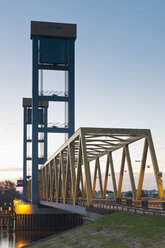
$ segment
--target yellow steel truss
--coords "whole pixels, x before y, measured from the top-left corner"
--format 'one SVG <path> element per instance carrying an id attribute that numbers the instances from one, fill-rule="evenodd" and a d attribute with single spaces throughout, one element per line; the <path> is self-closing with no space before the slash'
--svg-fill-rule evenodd
<path id="1" fill-rule="evenodd" d="M 140 200 L 142 189 L 145 170 L 148 150 L 150 152 L 155 178 L 157 184 L 159 195 L 161 199 L 164 197 L 164 192 L 162 184 L 161 175 L 159 171 L 158 164 L 152 139 L 150 130 L 146 129 L 128 129 L 106 128 L 81 128 L 64 144 L 63 144 L 39 170 L 39 197 L 45 200 L 51 200 L 55 199 L 57 203 L 59 199 L 63 199 L 64 204 L 69 197 L 73 200 L 73 204 L 76 204 L 77 199 L 80 197 L 80 187 L 81 189 L 81 197 L 86 198 L 89 205 L 95 197 L 96 182 L 97 174 L 98 175 L 100 190 L 102 199 L 106 198 L 107 185 L 109 170 L 111 174 L 114 196 L 116 198 L 120 198 L 121 194 L 124 172 L 125 161 L 127 161 L 128 170 L 131 186 L 133 198 L 135 200 Z M 141 163 L 138 186 L 136 189 L 130 153 L 129 149 L 129 145 L 141 139 L 144 139 L 144 144 Z M 115 174 L 115 170 L 113 162 L 113 152 L 119 149 L 122 149 L 122 153 L 120 171 L 118 185 L 117 189 Z M 107 156 L 106 162 L 104 183 L 103 180 L 103 176 L 101 171 L 100 158 L 105 155 Z M 91 180 L 91 172 L 90 165 L 91 161 L 95 161 L 94 176 L 93 180 Z M 29 185 L 27 189 L 31 189 Z M 30 179 L 28 183 L 30 185 Z M 30 195 L 28 191 L 28 196 Z"/>

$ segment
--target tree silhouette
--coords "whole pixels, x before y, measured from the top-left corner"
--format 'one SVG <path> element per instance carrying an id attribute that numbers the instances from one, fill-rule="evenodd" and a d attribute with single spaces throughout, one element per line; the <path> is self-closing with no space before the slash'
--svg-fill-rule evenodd
<path id="1" fill-rule="evenodd" d="M 15 198 L 20 199 L 20 195 L 16 190 L 16 186 L 13 181 L 12 183 L 10 180 L 7 180 L 0 182 L 0 207 L 4 206 L 7 205 L 5 206 L 13 205 L 13 201 Z"/>

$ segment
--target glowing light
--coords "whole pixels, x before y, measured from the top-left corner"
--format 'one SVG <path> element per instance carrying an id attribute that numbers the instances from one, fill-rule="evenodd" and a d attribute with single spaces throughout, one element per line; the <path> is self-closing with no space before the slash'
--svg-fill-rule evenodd
<path id="1" fill-rule="evenodd" d="M 20 248 L 26 245 L 25 241 L 23 244 L 23 242 L 19 242 L 17 245 L 17 248 Z"/>
<path id="2" fill-rule="evenodd" d="M 16 205 L 15 208 L 16 214 L 32 214 L 32 206 L 30 205 L 25 205 L 21 204 L 23 205 Z"/>
<path id="3" fill-rule="evenodd" d="M 18 205 L 22 203 L 22 200 L 14 200 L 13 202 L 14 206 Z"/>
<path id="4" fill-rule="evenodd" d="M 33 206 L 29 204 L 24 204 L 26 203 L 21 200 L 14 200 L 14 202 L 15 210 L 16 214 L 32 214 L 33 210 Z"/>

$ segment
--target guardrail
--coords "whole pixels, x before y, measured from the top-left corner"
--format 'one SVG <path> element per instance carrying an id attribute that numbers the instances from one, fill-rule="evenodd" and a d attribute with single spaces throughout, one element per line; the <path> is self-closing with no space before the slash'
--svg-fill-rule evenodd
<path id="1" fill-rule="evenodd" d="M 116 204 L 109 205 L 105 204 L 96 204 L 91 206 L 94 206 L 92 207 L 98 208 L 107 209 L 115 211 L 125 211 L 137 213 L 147 214 L 151 214 L 155 215 L 157 214 L 161 215 L 165 215 L 165 211 L 156 209 L 148 209 L 139 207 L 135 207 L 127 206 Z"/>
<path id="2" fill-rule="evenodd" d="M 121 198 L 117 199 L 92 199 L 92 204 L 89 205 L 93 207 L 98 208 L 107 209 L 117 211 L 130 211 L 132 212 L 146 214 L 144 213 L 154 214 L 152 215 L 158 214 L 165 215 L 165 202 L 157 199 L 147 198 L 146 200 L 145 198 L 139 201 L 134 201 L 130 198 Z M 89 206 L 87 200 L 83 198 L 80 198 L 76 201 L 76 205 L 85 207 Z M 72 198 L 68 198 L 65 200 L 65 204 L 73 205 L 73 200 Z M 56 202 L 55 198 L 51 199 L 43 199 L 41 200 Z M 59 197 L 58 202 L 59 203 L 63 203 L 63 199 Z"/>
<path id="3" fill-rule="evenodd" d="M 16 224 L 15 226 L 16 222 L 16 215 L 13 207 L 7 207 L 5 206 L 0 208 L 0 232 L 3 231 L 7 231 L 11 232 L 15 230 Z"/>

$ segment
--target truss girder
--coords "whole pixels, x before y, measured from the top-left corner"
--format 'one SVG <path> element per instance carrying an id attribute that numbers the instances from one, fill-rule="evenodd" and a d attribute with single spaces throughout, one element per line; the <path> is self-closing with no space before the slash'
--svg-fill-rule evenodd
<path id="1" fill-rule="evenodd" d="M 85 198 L 89 205 L 95 197 L 96 184 L 97 178 L 101 199 L 105 199 L 107 190 L 108 180 L 112 179 L 112 185 L 114 194 L 114 198 L 120 198 L 121 194 L 123 181 L 125 164 L 127 163 L 128 171 L 134 201 L 139 199 L 140 201 L 147 158 L 149 151 L 160 198 L 164 199 L 164 192 L 155 151 L 150 130 L 146 129 L 127 129 L 81 128 L 64 144 L 63 144 L 40 169 L 39 173 L 40 173 L 41 183 L 39 195 L 45 200 L 55 200 L 57 203 L 59 199 L 62 199 L 63 203 L 66 203 L 66 199 L 72 199 L 74 206 L 79 198 Z M 131 160 L 131 154 L 129 146 L 131 144 L 141 139 L 145 140 L 141 159 L 141 164 L 139 176 L 139 180 L 137 188 L 135 184 L 133 168 Z M 118 149 L 122 149 L 122 154 L 120 160 L 120 170 L 117 188 L 116 175 L 113 159 L 113 152 Z M 106 163 L 103 164 L 100 158 L 104 155 L 106 155 Z M 94 161 L 94 172 L 91 173 L 92 163 L 91 161 Z M 91 174 L 93 178 L 92 181 Z"/>

